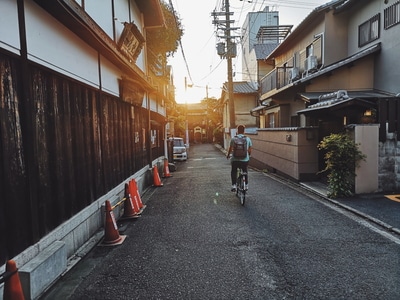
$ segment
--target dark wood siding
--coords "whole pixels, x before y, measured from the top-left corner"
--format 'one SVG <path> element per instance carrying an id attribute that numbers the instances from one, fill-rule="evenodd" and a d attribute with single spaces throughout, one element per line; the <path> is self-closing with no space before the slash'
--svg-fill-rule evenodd
<path id="1" fill-rule="evenodd" d="M 23 76 L 18 59 L 0 53 L 0 195 L 1 199 L 0 214 L 0 257 L 2 261 L 13 257 L 37 241 L 42 237 L 145 166 L 151 163 L 150 158 L 156 158 L 163 155 L 163 145 L 162 138 L 164 134 L 162 118 L 156 116 L 158 124 L 153 129 L 157 131 L 158 140 L 152 147 L 152 155 L 148 155 L 149 145 L 149 119 L 150 115 L 146 109 L 121 101 L 121 99 L 34 65 L 28 67 L 26 94 L 21 86 Z"/>

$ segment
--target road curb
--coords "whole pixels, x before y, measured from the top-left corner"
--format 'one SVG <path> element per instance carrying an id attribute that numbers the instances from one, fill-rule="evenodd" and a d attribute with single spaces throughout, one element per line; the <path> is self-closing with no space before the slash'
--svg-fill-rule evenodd
<path id="1" fill-rule="evenodd" d="M 280 176 L 273 174 L 264 173 L 265 175 L 286 185 L 290 186 L 294 186 L 299 189 L 305 190 L 314 194 L 335 205 L 348 211 L 381 227 L 389 231 L 400 235 L 400 229 L 389 224 L 368 214 L 367 214 L 347 205 L 343 204 L 338 201 L 328 197 L 325 195 L 305 185 L 299 184 L 280 177 Z"/>

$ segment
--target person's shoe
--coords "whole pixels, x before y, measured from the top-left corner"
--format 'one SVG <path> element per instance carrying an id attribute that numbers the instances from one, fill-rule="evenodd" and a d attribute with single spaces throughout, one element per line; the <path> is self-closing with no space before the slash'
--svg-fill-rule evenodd
<path id="1" fill-rule="evenodd" d="M 244 189 L 246 192 L 248 189 L 248 184 L 245 184 Z"/>
<path id="2" fill-rule="evenodd" d="M 231 188 L 232 193 L 233 192 L 236 191 L 236 187 L 237 189 L 236 184 L 233 184 Z"/>

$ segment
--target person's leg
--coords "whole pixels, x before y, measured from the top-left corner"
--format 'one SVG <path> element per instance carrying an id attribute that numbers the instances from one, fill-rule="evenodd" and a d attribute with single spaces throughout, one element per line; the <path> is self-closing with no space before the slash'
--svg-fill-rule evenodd
<path id="1" fill-rule="evenodd" d="M 232 161 L 231 164 L 231 181 L 232 185 L 236 184 L 237 173 L 238 163 L 237 161 Z"/>
<path id="2" fill-rule="evenodd" d="M 245 178 L 245 182 L 247 186 L 248 183 L 248 176 L 247 172 L 248 168 L 248 162 L 242 162 L 241 167 L 243 171 L 244 172 L 246 173 Z"/>

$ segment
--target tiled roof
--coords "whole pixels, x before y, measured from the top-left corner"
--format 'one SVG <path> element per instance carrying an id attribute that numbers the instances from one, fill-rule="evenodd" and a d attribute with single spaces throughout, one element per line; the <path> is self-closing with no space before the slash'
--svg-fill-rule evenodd
<path id="1" fill-rule="evenodd" d="M 320 99 L 317 103 L 310 105 L 305 109 L 298 111 L 297 114 L 307 114 L 324 110 L 336 110 L 352 106 L 365 107 L 372 107 L 376 106 L 376 100 L 382 98 L 382 99 L 397 98 L 393 95 L 389 95 L 389 94 L 373 90 L 369 91 L 339 91 L 331 93 L 326 94 L 320 93 L 301 93 L 301 97 L 304 99 Z"/>
<path id="2" fill-rule="evenodd" d="M 257 93 L 257 89 L 249 82 L 244 82 L 244 81 L 242 82 L 233 82 L 233 87 L 234 93 L 243 94 Z"/>
<path id="3" fill-rule="evenodd" d="M 277 43 L 273 43 L 275 44 L 255 44 L 254 46 L 254 50 L 256 55 L 256 59 L 259 60 L 265 59 L 279 44 Z"/>

